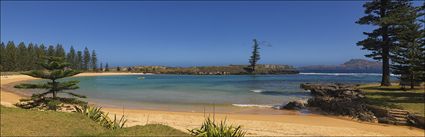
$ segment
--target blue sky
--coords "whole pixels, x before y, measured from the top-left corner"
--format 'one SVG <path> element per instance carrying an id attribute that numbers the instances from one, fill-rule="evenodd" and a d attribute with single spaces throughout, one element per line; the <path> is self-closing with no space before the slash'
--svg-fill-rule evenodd
<path id="1" fill-rule="evenodd" d="M 270 43 L 271 47 L 263 46 L 261 50 L 261 58 L 260 63 L 277 64 L 288 64 L 298 66 L 324 64 L 340 64 L 352 58 L 364 58 L 365 51 L 356 46 L 356 42 L 366 37 L 361 32 L 372 30 L 371 26 L 363 26 L 353 23 L 363 15 L 362 1 L 335 2 L 337 1 L 321 2 L 306 1 L 302 2 L 288 1 L 276 2 L 248 2 L 240 1 L 226 2 L 222 1 L 210 2 L 181 2 L 173 1 L 151 2 L 129 1 L 125 2 L 111 1 L 104 1 L 77 2 L 65 1 L 37 2 L 33 1 L 21 2 L 1 1 L 1 41 L 27 42 L 50 44 L 63 44 L 67 50 L 72 45 L 78 49 L 82 49 L 86 46 L 90 49 L 95 49 L 102 62 L 107 62 L 111 65 L 158 65 L 179 66 L 212 65 L 247 64 L 251 50 L 253 38 Z"/>

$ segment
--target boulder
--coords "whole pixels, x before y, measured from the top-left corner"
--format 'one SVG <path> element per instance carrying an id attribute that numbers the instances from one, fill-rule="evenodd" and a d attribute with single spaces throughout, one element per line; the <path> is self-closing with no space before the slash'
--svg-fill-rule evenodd
<path id="1" fill-rule="evenodd" d="M 411 124 L 413 126 L 425 129 L 425 118 L 424 116 L 420 116 L 415 114 L 409 114 L 408 116 L 408 120 L 409 124 Z"/>
<path id="2" fill-rule="evenodd" d="M 284 106 L 283 105 L 283 109 L 296 110 L 305 109 L 306 107 L 307 102 L 303 100 L 295 100 L 297 101 L 292 101 L 287 104 Z"/>

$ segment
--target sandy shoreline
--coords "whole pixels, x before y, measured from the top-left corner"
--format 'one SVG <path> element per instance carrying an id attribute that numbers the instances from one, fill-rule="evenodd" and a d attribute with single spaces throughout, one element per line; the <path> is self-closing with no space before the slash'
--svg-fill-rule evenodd
<path id="1" fill-rule="evenodd" d="M 227 118 L 229 123 L 238 124 L 242 125 L 244 129 L 249 133 L 246 135 L 269 136 L 295 135 L 304 136 L 327 136 L 331 135 L 336 136 L 375 136 L 379 135 L 388 136 L 424 136 L 425 131 L 421 129 L 404 126 L 398 126 L 359 122 L 331 116 L 325 116 L 312 114 L 304 115 L 268 115 L 246 114 L 215 114 L 215 119 L 222 119 Z M 108 108 L 104 108 L 104 110 L 113 114 L 121 115 L 124 112 L 128 119 L 127 126 L 139 125 L 143 125 L 147 123 L 156 123 L 165 124 L 183 131 L 190 128 L 199 127 L 204 118 L 204 113 L 179 112 L 159 111 L 152 110 L 130 109 Z M 13 106 L 12 104 L 18 102 L 21 96 L 5 89 L 3 85 L 28 80 L 33 80 L 34 78 L 22 75 L 12 75 L 8 76 L 1 76 L 1 104 L 7 106 Z M 118 75 L 140 75 L 140 73 L 82 73 L 77 76 L 95 76 Z"/>

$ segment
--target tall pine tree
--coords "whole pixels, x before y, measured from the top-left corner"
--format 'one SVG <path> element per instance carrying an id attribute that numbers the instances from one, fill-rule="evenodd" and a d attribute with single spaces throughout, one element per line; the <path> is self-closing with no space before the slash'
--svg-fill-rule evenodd
<path id="1" fill-rule="evenodd" d="M 2 41 L 0 44 L 0 71 L 4 71 L 3 65 L 4 67 L 5 64 L 5 58 L 6 50 L 5 52 L 6 47 L 4 43 Z"/>
<path id="2" fill-rule="evenodd" d="M 97 56 L 94 49 L 93 51 L 92 49 L 91 60 L 91 69 L 92 67 L 93 71 L 97 71 L 98 67 L 97 66 Z"/>
<path id="3" fill-rule="evenodd" d="M 90 52 L 87 47 L 85 47 L 83 55 L 83 70 L 87 70 L 86 71 L 90 68 L 90 58 L 91 60 Z"/>
<path id="4" fill-rule="evenodd" d="M 36 54 L 36 48 L 33 43 L 29 43 L 27 49 L 28 56 L 28 60 L 26 60 L 26 66 L 25 70 L 31 70 L 36 69 L 36 56 L 35 58 Z"/>
<path id="5" fill-rule="evenodd" d="M 50 45 L 47 50 L 47 51 L 46 55 L 49 56 L 55 56 L 56 52 L 55 47 L 51 45 Z"/>
<path id="6" fill-rule="evenodd" d="M 76 55 L 75 50 L 73 46 L 71 46 L 70 49 L 69 53 L 68 53 L 66 58 L 67 62 L 71 63 L 71 66 L 69 66 L 73 69 L 76 69 L 77 68 L 76 65 L 76 57 L 75 59 Z"/>
<path id="7" fill-rule="evenodd" d="M 26 65 L 28 59 L 30 58 L 28 54 L 26 45 L 22 42 L 21 41 L 18 45 L 17 52 L 18 57 L 17 58 L 17 65 L 15 71 L 25 71 L 26 69 L 27 63 Z"/>
<path id="8" fill-rule="evenodd" d="M 17 50 L 13 41 L 9 41 L 6 46 L 5 53 L 5 62 L 3 68 L 4 66 L 4 71 L 16 71 L 17 59 L 18 55 L 17 54 Z"/>
<path id="9" fill-rule="evenodd" d="M 419 19 L 424 19 L 424 11 L 423 7 L 416 7 L 412 6 L 412 3 L 408 3 L 405 5 L 399 5 L 397 8 L 398 13 L 394 15 L 398 20 L 399 25 L 397 26 L 397 30 L 396 37 L 398 41 L 397 46 L 393 52 L 392 57 L 393 64 L 392 62 L 393 73 L 401 75 L 401 83 L 404 84 L 409 83 L 411 90 L 416 85 L 421 82 L 422 78 L 425 74 L 425 72 L 423 69 L 425 66 L 423 63 L 425 43 L 424 44 L 425 34 L 422 23 Z"/>
<path id="10" fill-rule="evenodd" d="M 255 72 L 257 63 L 260 59 L 259 49 L 260 49 L 259 45 L 256 39 L 253 39 L 254 44 L 253 47 L 252 55 L 251 55 L 249 60 L 250 66 L 250 72 L 253 73 Z"/>
<path id="11" fill-rule="evenodd" d="M 365 32 L 363 33 L 369 37 L 357 43 L 358 46 L 362 46 L 362 49 L 371 51 L 372 53 L 365 56 L 373 59 L 382 61 L 382 75 L 381 86 L 390 86 L 390 52 L 395 48 L 396 39 L 394 39 L 395 31 L 394 29 L 397 24 L 397 19 L 391 15 L 396 14 L 397 5 L 399 5 L 402 3 L 406 3 L 406 1 L 379 0 L 373 0 L 364 4 L 365 12 L 366 16 L 360 18 L 356 23 L 363 25 L 372 25 L 378 27 L 371 32 Z"/>
<path id="12" fill-rule="evenodd" d="M 65 54 L 66 54 L 64 49 L 62 45 L 58 44 L 57 44 L 55 48 L 55 55 L 56 57 L 65 58 Z"/>
<path id="13" fill-rule="evenodd" d="M 77 55 L 76 59 L 77 69 L 81 70 L 82 68 L 83 70 L 83 62 L 82 51 L 77 51 Z"/>

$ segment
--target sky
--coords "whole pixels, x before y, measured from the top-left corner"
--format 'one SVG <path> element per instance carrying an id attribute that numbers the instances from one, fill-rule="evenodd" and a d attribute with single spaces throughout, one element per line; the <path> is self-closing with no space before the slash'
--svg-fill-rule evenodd
<path id="1" fill-rule="evenodd" d="M 332 1 L 300 1 L 273 1 L 265 2 L 233 1 L 229 2 L 223 1 L 196 2 L 192 1 L 162 1 L 158 2 L 138 1 L 128 1 L 124 2 L 114 1 L 51 1 L 47 2 L 27 1 L 16 2 L 10 1 L 1 1 L 1 41 L 5 42 L 10 41 L 51 45 L 62 44 L 67 50 L 72 46 L 81 50 L 85 47 L 96 50 L 101 62 L 107 62 L 112 66 L 149 65 L 184 66 L 247 64 L 252 48 L 254 38 L 262 42 L 260 51 L 261 57 L 259 64 L 287 64 L 296 66 L 315 65 L 331 65 L 340 64 L 353 58 L 367 59 L 363 56 L 368 52 L 356 46 L 356 42 L 366 38 L 361 32 L 373 30 L 371 26 L 358 25 L 354 22 L 364 15 L 362 5 L 364 1 L 346 1 L 342 2 Z"/>

